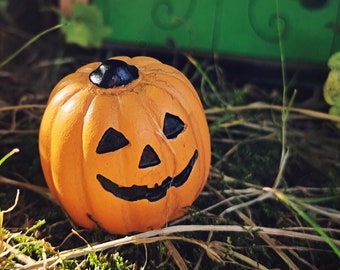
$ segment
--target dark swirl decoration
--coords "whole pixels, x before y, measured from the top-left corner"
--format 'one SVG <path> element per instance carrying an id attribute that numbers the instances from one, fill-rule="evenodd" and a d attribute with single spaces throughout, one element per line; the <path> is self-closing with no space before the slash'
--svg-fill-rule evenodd
<path id="1" fill-rule="evenodd" d="M 162 1 L 158 1 L 152 8 L 151 13 L 152 19 L 155 25 L 160 28 L 166 30 L 172 30 L 184 24 L 191 17 L 192 13 L 195 9 L 196 3 L 197 0 L 182 1 L 181 5 L 176 4 L 176 2 L 169 0 Z M 186 2 L 188 2 L 186 7 L 184 8 Z"/>
<path id="2" fill-rule="evenodd" d="M 264 12 L 262 12 L 268 8 L 269 1 L 250 0 L 248 7 L 248 17 L 252 28 L 255 33 L 262 39 L 267 42 L 274 43 L 279 43 L 279 36 L 281 36 L 281 40 L 284 40 L 286 38 L 289 27 L 289 23 L 287 18 L 281 13 L 277 14 L 274 1 L 271 2 L 273 7 L 270 14 L 267 16 L 263 16 Z"/>
<path id="3" fill-rule="evenodd" d="M 307 9 L 314 10 L 323 8 L 329 4 L 329 0 L 300 0 L 300 4 Z"/>

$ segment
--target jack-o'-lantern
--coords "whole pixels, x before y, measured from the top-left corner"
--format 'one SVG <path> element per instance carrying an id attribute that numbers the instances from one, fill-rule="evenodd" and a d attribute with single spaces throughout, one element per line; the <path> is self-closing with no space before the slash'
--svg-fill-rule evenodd
<path id="1" fill-rule="evenodd" d="M 41 124 L 39 136 L 39 147 L 42 167 L 49 188 L 73 220 L 81 226 L 92 229 L 101 227 L 111 233 L 121 234 L 158 228 L 183 215 L 187 209 L 199 195 L 207 180 L 210 164 L 210 137 L 204 112 L 198 96 L 190 81 L 178 70 L 149 57 L 115 57 L 101 63 L 97 62 L 88 64 L 62 79 L 51 92 Z"/>

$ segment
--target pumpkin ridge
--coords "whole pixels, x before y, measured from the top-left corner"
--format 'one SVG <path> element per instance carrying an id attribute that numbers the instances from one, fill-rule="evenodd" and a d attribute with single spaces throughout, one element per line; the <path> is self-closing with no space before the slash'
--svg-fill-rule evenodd
<path id="1" fill-rule="evenodd" d="M 86 215 L 87 219 L 94 223 L 96 226 L 100 226 L 100 223 L 98 222 L 94 219 L 92 217 L 95 212 L 95 210 L 92 206 L 93 204 L 91 198 L 91 196 L 87 199 L 91 201 L 91 203 L 87 203 L 87 210 Z M 95 97 L 92 97 L 91 102 L 89 102 L 89 103 L 86 110 L 85 116 L 82 120 L 82 128 L 81 126 L 82 133 L 80 134 L 84 134 L 84 127 L 86 127 L 86 125 L 87 117 L 90 112 L 89 113 L 89 108 L 92 106 L 95 101 Z M 79 186 L 82 186 L 83 190 L 85 189 L 86 190 L 82 192 L 84 193 L 77 193 L 80 194 L 86 194 L 87 192 L 87 185 L 88 181 L 87 177 L 85 173 L 85 168 L 84 170 L 85 165 L 83 161 L 81 164 L 82 168 L 81 170 L 84 181 L 86 181 L 86 186 L 82 185 Z M 84 159 L 85 154 L 84 147 L 84 140 L 85 142 L 84 135 L 81 138 L 81 145 L 82 143 L 81 151 L 81 155 Z"/>
<path id="2" fill-rule="evenodd" d="M 50 162 L 46 162 L 50 157 L 53 148 L 53 144 L 52 140 L 54 132 L 49 132 L 54 129 L 55 122 L 51 120 L 49 128 L 45 130 L 41 127 L 39 133 L 39 148 L 41 159 L 42 167 L 44 171 L 46 179 L 48 180 L 47 183 L 51 190 L 54 195 L 59 201 L 61 200 L 59 194 L 53 181 L 53 175 L 54 173 Z M 42 127 L 47 117 L 47 113 L 52 115 L 48 115 L 50 119 L 55 119 L 60 115 L 60 110 L 69 100 L 79 93 L 78 89 L 74 89 L 68 83 L 70 74 L 68 76 L 61 80 L 55 87 L 62 86 L 63 88 L 52 91 L 48 101 L 42 121 L 41 125 Z M 71 88 L 73 92 L 67 91 L 67 95 L 63 93 L 67 90 L 65 88 L 69 89 Z M 42 145 L 49 143 L 49 147 L 42 148 Z M 56 106 L 53 106 L 56 101 Z"/>
<path id="3" fill-rule="evenodd" d="M 166 146 L 168 155 L 172 156 L 167 160 L 163 160 L 168 157 L 163 155 L 161 158 L 163 163 L 166 167 L 165 170 L 170 172 L 170 175 L 176 175 L 176 170 L 177 162 L 173 162 L 176 160 L 176 152 L 174 148 L 166 137 L 163 130 L 164 126 L 164 119 L 159 120 L 157 116 L 157 111 L 160 109 L 157 100 L 151 98 L 147 95 L 143 95 L 140 103 L 151 120 L 153 126 L 155 131 L 155 136 L 159 136 L 159 138 L 164 144 Z M 169 195 L 164 197 L 165 202 L 164 203 L 165 207 L 164 214 L 164 220 L 166 224 L 172 219 L 168 217 L 173 216 L 173 208 L 171 207 L 176 199 L 172 197 L 170 193 L 166 191 L 165 195 Z M 150 83 L 145 83 L 145 89 L 149 89 L 151 87 L 157 88 L 157 91 L 161 91 L 164 92 L 171 97 L 170 93 L 157 85 L 157 86 L 153 85 Z M 155 106 L 149 106 L 148 102 L 152 102 Z M 145 75 L 146 77 L 151 78 L 149 76 Z M 171 177 L 170 181 L 173 179 Z M 147 93 L 147 90 L 144 91 Z M 165 117 L 165 113 L 163 117 Z"/>
<path id="4" fill-rule="evenodd" d="M 144 96 L 141 100 L 141 105 L 145 108 L 145 112 L 149 115 L 149 119 L 152 119 L 152 122 L 155 127 L 156 133 L 156 134 L 162 138 L 162 140 L 166 145 L 169 151 L 168 152 L 172 154 L 172 159 L 175 160 L 176 158 L 176 152 L 172 146 L 169 142 L 169 141 L 164 134 L 163 129 L 163 123 L 164 119 L 162 119 L 159 124 L 157 117 L 157 110 L 159 110 L 158 106 L 147 106 L 147 104 L 146 99 L 151 100 L 154 104 L 158 104 L 156 100 L 152 99 L 148 96 Z M 173 170 L 172 174 L 174 175 L 176 172 L 176 166 L 174 166 L 172 170 Z M 171 94 L 166 91 L 167 95 L 171 96 Z M 166 90 L 156 89 L 160 91 L 164 91 Z M 148 85 L 150 87 L 151 85 L 152 84 Z M 165 118 L 165 115 L 167 112 L 164 115 Z"/>
<path id="5" fill-rule="evenodd" d="M 97 224 L 93 222 L 94 221 L 88 217 L 89 213 L 94 213 L 94 210 L 91 203 L 90 203 L 85 199 L 81 200 L 79 196 L 82 196 L 79 194 L 86 194 L 88 190 L 87 191 L 87 186 L 80 184 L 77 187 L 77 192 L 74 196 L 79 197 L 78 201 L 83 201 L 83 207 L 79 207 L 81 208 L 88 209 L 88 213 L 85 215 L 87 220 L 91 222 L 92 226 L 97 226 Z M 86 176 L 84 172 L 84 163 L 82 162 L 74 164 L 72 161 L 73 166 L 71 167 L 75 168 L 79 166 L 81 169 L 77 170 L 79 174 L 77 178 L 72 180 L 82 183 L 86 180 Z M 79 99 L 76 94 L 83 96 L 86 94 L 86 89 L 80 89 L 67 99 L 65 103 L 64 102 L 60 108 L 61 110 L 63 106 L 65 106 L 67 102 L 72 102 L 73 99 Z M 89 108 L 93 102 L 93 96 L 84 96 L 84 106 L 81 110 L 86 112 L 85 115 L 88 113 Z M 79 126 L 79 130 L 83 131 L 85 124 L 85 118 L 78 118 L 77 126 Z M 84 152 L 83 148 L 84 138 L 82 137 L 80 143 L 82 147 L 78 148 L 78 155 L 84 158 Z M 69 145 L 70 149 L 74 147 L 74 145 Z M 53 123 L 51 128 L 56 127 Z M 74 129 L 71 134 L 76 133 Z M 61 138 L 55 138 L 59 140 L 63 138 Z M 69 166 L 72 164 L 66 164 Z"/>
<path id="6" fill-rule="evenodd" d="M 89 151 L 87 143 L 87 134 L 85 131 L 89 128 L 89 123 L 93 122 L 93 118 L 92 116 L 94 112 L 93 108 L 97 107 L 98 100 L 102 98 L 101 95 L 96 95 L 94 94 L 91 99 L 87 107 L 86 112 L 82 120 L 82 145 L 81 149 L 82 153 L 81 154 L 84 160 L 86 160 L 87 155 Z M 96 214 L 96 209 L 94 208 L 95 202 L 98 197 L 96 196 L 88 196 L 87 201 L 87 207 L 88 205 L 86 216 L 88 220 L 101 227 L 101 223 L 98 218 Z M 81 185 L 84 191 L 84 186 L 86 191 L 78 194 L 86 194 L 91 192 L 91 183 L 93 180 L 91 175 L 87 174 L 86 165 L 87 162 L 81 162 L 82 169 L 81 170 L 83 174 L 83 184 Z M 119 95 L 118 98 L 119 100 Z"/>
<path id="7" fill-rule="evenodd" d="M 181 88 L 185 89 L 184 94 L 175 87 L 174 83 L 171 83 L 166 86 L 172 90 L 163 90 L 164 86 L 157 83 L 159 82 L 164 83 L 162 79 L 153 83 L 147 83 L 148 86 L 157 88 L 157 90 L 165 92 L 169 96 L 176 101 L 176 106 L 180 106 L 180 110 L 187 115 L 187 122 L 184 126 L 184 131 L 188 125 L 194 128 L 194 122 L 196 121 L 196 117 L 191 117 L 187 107 L 190 107 L 190 102 L 187 97 L 188 93 L 186 82 L 175 78 L 174 81 L 178 81 L 181 85 Z M 158 125 L 157 120 L 153 120 L 157 126 L 157 129 L 162 136 L 168 148 L 169 148 L 174 160 L 179 157 L 176 157 L 176 152 L 171 144 L 171 139 L 169 140 L 166 138 L 162 130 L 162 126 Z M 157 114 L 158 106 L 154 106 L 148 107 L 144 99 L 152 99 L 148 96 L 144 96 L 141 100 L 141 104 L 146 108 L 146 113 L 147 111 L 151 118 L 152 119 L 157 119 L 153 116 Z M 201 143 L 202 139 L 199 135 L 197 136 L 193 136 L 194 141 L 195 139 L 195 144 L 201 144 L 203 150 L 204 148 L 202 143 Z M 196 92 L 194 94 L 190 93 L 190 98 L 194 98 L 198 97 L 196 90 L 192 86 L 192 91 Z M 156 101 L 153 97 L 152 101 L 157 105 L 157 99 Z M 196 135 L 195 127 L 191 132 Z M 176 163 L 174 168 L 173 176 L 176 171 Z M 148 76 L 144 76 L 148 78 Z M 204 162 L 202 159 L 202 163 Z"/>

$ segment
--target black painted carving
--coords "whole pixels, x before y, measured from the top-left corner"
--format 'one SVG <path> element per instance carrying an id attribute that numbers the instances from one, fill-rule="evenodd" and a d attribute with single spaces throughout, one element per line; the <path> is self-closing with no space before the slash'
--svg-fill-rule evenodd
<path id="1" fill-rule="evenodd" d="M 157 154 L 154 150 L 150 145 L 146 145 L 142 153 L 141 158 L 139 164 L 139 168 L 146 168 L 157 165 L 160 163 L 160 160 Z"/>
<path id="2" fill-rule="evenodd" d="M 184 123 L 178 116 L 168 113 L 166 113 L 164 120 L 163 128 L 163 132 L 168 139 L 172 139 L 177 137 L 184 129 Z"/>
<path id="3" fill-rule="evenodd" d="M 100 154 L 104 154 L 106 153 L 115 151 L 129 144 L 129 142 L 124 135 L 120 132 L 112 128 L 108 128 L 103 135 L 97 146 L 96 153 Z"/>
<path id="4" fill-rule="evenodd" d="M 130 187 L 122 187 L 100 174 L 97 174 L 97 179 L 105 190 L 111 193 L 115 196 L 124 200 L 129 201 L 136 201 L 146 199 L 151 202 L 157 201 L 161 199 L 166 196 L 167 190 L 171 187 L 175 187 L 177 188 L 183 185 L 188 179 L 190 175 L 198 157 L 198 152 L 196 149 L 194 153 L 187 165 L 177 176 L 173 177 L 169 176 L 162 181 L 161 185 L 156 184 L 154 187 L 150 188 L 145 185 L 133 185 Z"/>

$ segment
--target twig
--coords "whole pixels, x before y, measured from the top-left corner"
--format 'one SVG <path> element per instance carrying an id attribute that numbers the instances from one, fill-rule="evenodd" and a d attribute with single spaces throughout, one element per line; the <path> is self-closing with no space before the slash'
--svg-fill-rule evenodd
<path id="1" fill-rule="evenodd" d="M 21 182 L 14 180 L 1 176 L 0 177 L 0 183 L 4 184 L 18 187 L 30 190 L 31 191 L 35 192 L 48 199 L 54 203 L 57 203 L 55 198 L 54 197 L 47 188 L 40 186 L 35 185 L 28 183 Z"/>
<path id="2" fill-rule="evenodd" d="M 36 104 L 21 104 L 23 105 L 6 106 L 0 107 L 0 112 L 7 111 L 16 110 L 33 109 L 37 108 L 38 109 L 45 109 L 46 107 L 46 105 Z"/>

